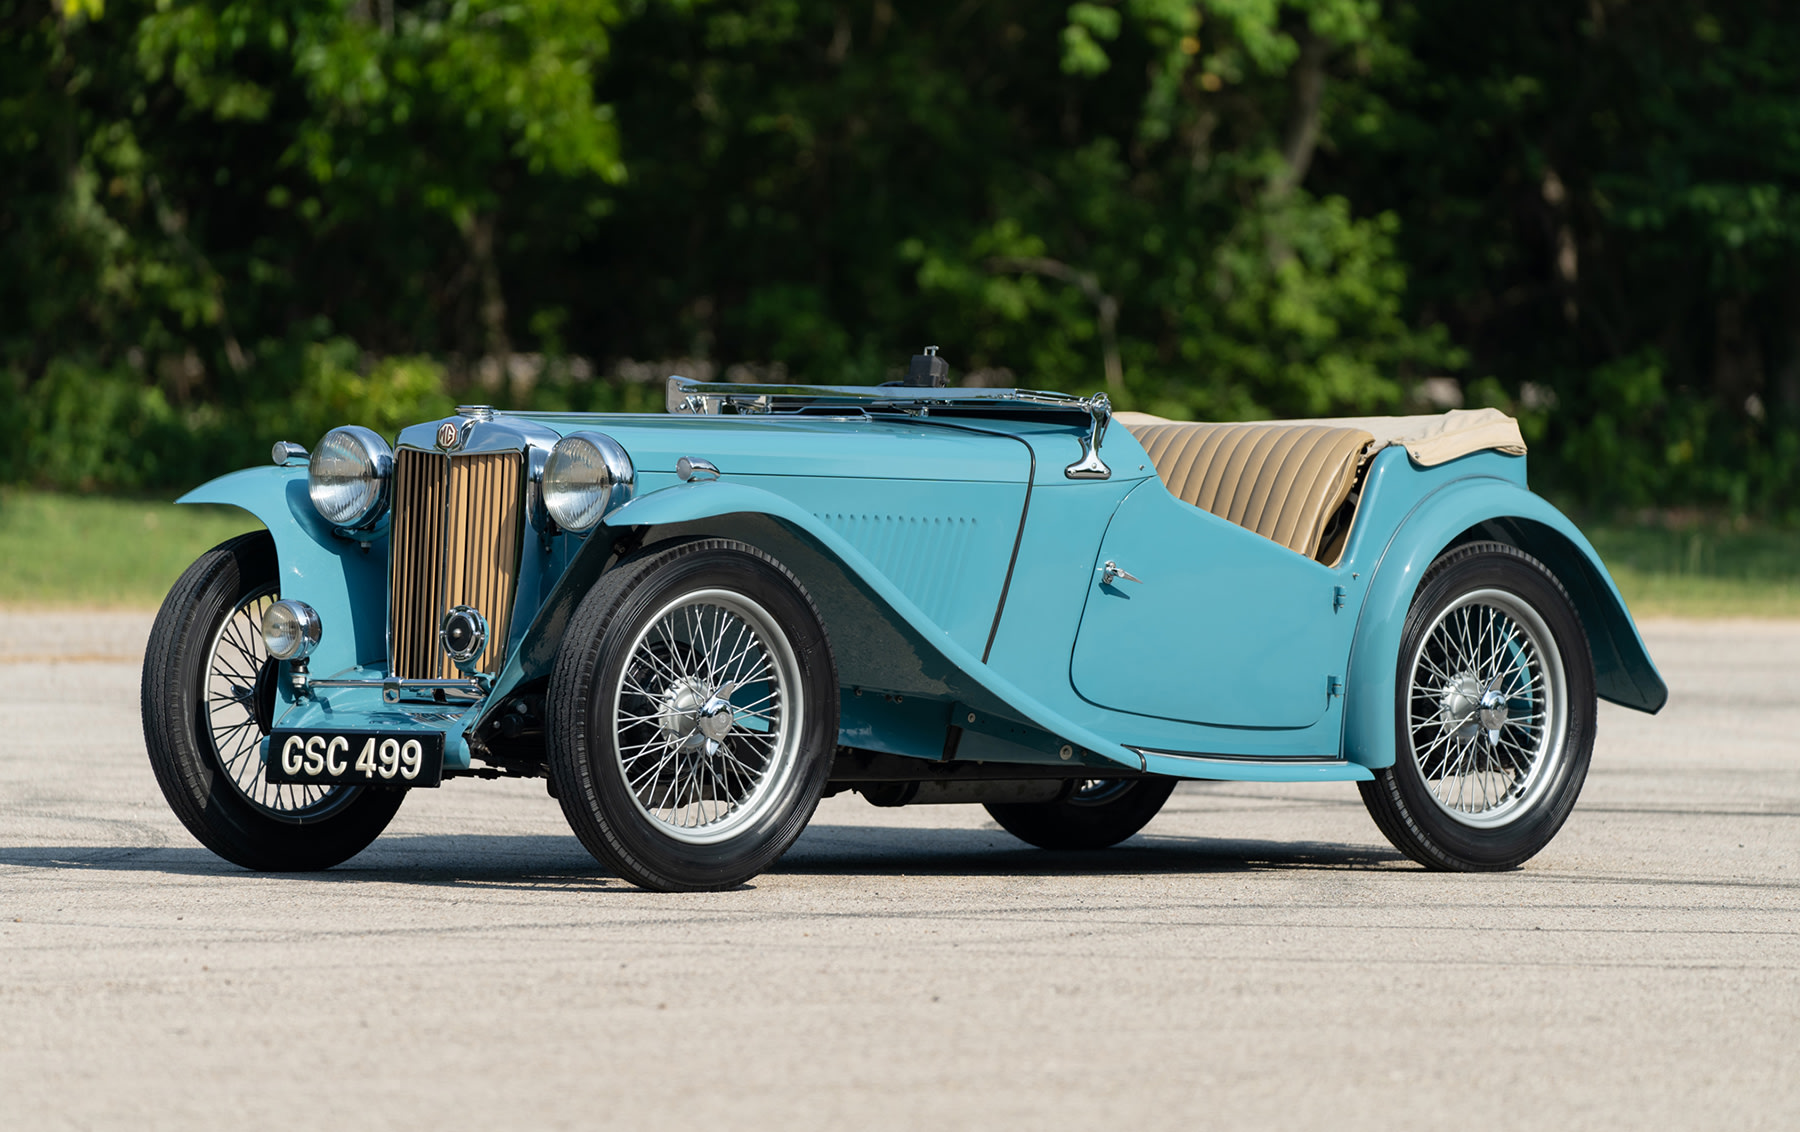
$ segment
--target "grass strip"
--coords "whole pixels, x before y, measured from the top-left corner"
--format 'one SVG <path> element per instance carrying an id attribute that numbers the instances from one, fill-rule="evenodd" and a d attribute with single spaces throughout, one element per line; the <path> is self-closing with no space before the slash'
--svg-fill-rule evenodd
<path id="1" fill-rule="evenodd" d="M 157 606 L 185 568 L 207 549 L 232 536 L 262 527 L 251 515 L 233 507 L 175 505 L 170 502 L 0 489 L 0 605 L 37 607 L 138 608 Z"/>
<path id="2" fill-rule="evenodd" d="M 182 571 L 206 548 L 261 524 L 234 507 L 178 506 L 162 501 L 0 489 L 0 605 L 54 607 L 155 607 Z M 1635 616 L 1800 618 L 1800 529 L 1701 520 L 1684 523 L 1588 520 L 1580 525 L 1602 555 Z"/>

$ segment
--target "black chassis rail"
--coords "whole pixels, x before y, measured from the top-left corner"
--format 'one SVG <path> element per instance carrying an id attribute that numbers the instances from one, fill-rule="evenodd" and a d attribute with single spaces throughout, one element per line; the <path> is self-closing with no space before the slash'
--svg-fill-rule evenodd
<path id="1" fill-rule="evenodd" d="M 907 782 L 986 782 L 993 781 L 1110 779 L 1152 777 L 1139 770 L 1123 767 L 1101 771 L 1093 767 L 966 761 L 943 762 L 846 747 L 839 747 L 829 780 L 830 787 L 847 787 L 853 784 Z"/>

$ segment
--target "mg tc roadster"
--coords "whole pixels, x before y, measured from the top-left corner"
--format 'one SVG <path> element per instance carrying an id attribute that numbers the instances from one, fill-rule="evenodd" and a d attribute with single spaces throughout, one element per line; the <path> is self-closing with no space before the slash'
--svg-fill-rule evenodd
<path id="1" fill-rule="evenodd" d="M 944 362 L 928 350 L 901 382 L 875 387 L 736 386 L 669 378 L 666 415 L 507 413 L 476 405 L 384 438 L 352 423 L 190 492 L 181 502 L 236 505 L 266 527 L 213 548 L 184 573 L 161 608 L 146 653 L 141 705 L 148 753 L 167 802 L 198 840 L 252 870 L 322 870 L 354 856 L 380 834 L 409 792 L 458 777 L 543 776 L 581 842 L 616 875 L 657 890 L 736 886 L 771 866 L 802 832 L 821 797 L 849 789 L 879 806 L 979 802 L 1011 834 L 1048 850 L 1099 850 L 1144 828 L 1181 780 L 1356 783 L 1377 826 L 1405 855 L 1433 870 L 1507 870 L 1544 848 L 1572 812 L 1591 759 L 1598 698 L 1655 713 L 1668 693 L 1606 569 L 1571 521 L 1526 488 L 1526 452 L 1515 422 L 1494 410 L 1355 420 L 1181 423 L 1111 410 L 1106 397 L 943 387 Z"/>

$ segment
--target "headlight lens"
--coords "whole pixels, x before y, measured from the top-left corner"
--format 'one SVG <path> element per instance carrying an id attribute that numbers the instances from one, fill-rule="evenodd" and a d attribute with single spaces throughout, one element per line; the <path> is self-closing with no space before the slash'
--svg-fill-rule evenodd
<path id="1" fill-rule="evenodd" d="M 312 454 L 309 464 L 309 489 L 312 502 L 320 515 L 335 526 L 347 528 L 363 527 L 378 520 L 387 505 L 394 463 L 391 449 L 377 433 L 359 426 L 344 426 L 328 432 Z"/>
<path id="2" fill-rule="evenodd" d="M 554 446 L 545 465 L 542 482 L 543 501 L 548 514 L 562 529 L 583 534 L 595 527 L 606 514 L 631 498 L 635 488 L 635 470 L 627 453 L 614 439 L 601 433 L 583 432 L 567 435 Z"/>
<path id="3" fill-rule="evenodd" d="M 261 627 L 265 645 L 273 657 L 279 660 L 303 659 L 309 656 L 322 637 L 322 623 L 316 611 L 303 602 L 285 599 L 274 602 L 264 614 Z"/>

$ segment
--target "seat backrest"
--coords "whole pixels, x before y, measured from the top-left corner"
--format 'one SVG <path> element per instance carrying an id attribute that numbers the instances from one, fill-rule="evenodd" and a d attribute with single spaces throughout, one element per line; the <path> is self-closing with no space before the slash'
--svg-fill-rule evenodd
<path id="1" fill-rule="evenodd" d="M 1322 531 L 1352 490 L 1363 451 L 1373 440 L 1372 434 L 1362 429 L 1300 423 L 1140 423 L 1127 419 L 1122 422 L 1147 450 L 1158 474 L 1170 492 L 1182 500 L 1238 524 L 1308 557 L 1317 557 Z"/>

